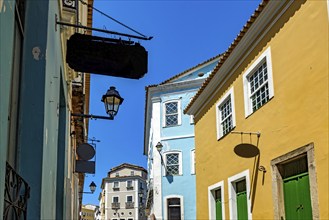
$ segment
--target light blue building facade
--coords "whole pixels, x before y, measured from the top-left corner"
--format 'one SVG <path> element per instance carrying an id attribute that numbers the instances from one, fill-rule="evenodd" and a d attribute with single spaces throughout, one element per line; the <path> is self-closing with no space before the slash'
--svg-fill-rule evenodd
<path id="1" fill-rule="evenodd" d="M 188 104 L 206 78 L 211 73 L 221 57 L 218 55 L 167 80 L 159 84 L 146 87 L 146 102 L 144 148 L 144 153 L 148 158 L 148 183 L 147 212 L 150 219 L 154 217 L 157 219 L 196 219 L 196 212 L 195 159 L 194 130 L 193 117 L 183 114 L 183 110 Z M 157 145 L 162 147 L 161 151 L 157 150 Z"/>

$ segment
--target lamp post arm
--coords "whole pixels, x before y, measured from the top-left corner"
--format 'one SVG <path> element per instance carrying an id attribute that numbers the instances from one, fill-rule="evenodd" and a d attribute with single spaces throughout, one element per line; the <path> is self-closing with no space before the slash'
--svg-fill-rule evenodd
<path id="1" fill-rule="evenodd" d="M 164 162 L 162 154 L 159 152 L 161 160 L 161 163 L 165 169 L 165 170 L 167 174 L 167 168 Z"/>
<path id="2" fill-rule="evenodd" d="M 114 119 L 112 115 L 111 117 L 105 116 L 100 116 L 89 114 L 83 114 L 75 113 L 71 113 L 71 116 L 80 117 L 94 119 L 101 119 L 112 120 Z"/>

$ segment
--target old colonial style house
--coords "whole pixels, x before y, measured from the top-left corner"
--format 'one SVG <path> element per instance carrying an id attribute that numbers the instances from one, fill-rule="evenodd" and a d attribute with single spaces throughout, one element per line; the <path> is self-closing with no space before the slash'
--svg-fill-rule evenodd
<path id="1" fill-rule="evenodd" d="M 0 2 L 0 138 L 0 219 L 78 219 L 82 198 L 82 191 L 84 183 L 84 173 L 75 173 L 76 149 L 79 144 L 84 142 L 88 132 L 88 119 L 76 120 L 71 118 L 71 113 L 86 113 L 89 109 L 89 86 L 90 80 L 88 74 L 78 73 L 69 68 L 65 61 L 67 47 L 66 43 L 70 36 L 76 32 L 90 33 L 70 27 L 58 25 L 56 21 L 63 21 L 73 24 L 78 24 L 91 27 L 92 23 L 92 9 L 77 0 L 36 1 L 20 0 L 5 0 Z M 85 0 L 85 4 L 93 5 L 93 0 Z"/>
<path id="2" fill-rule="evenodd" d="M 164 219 L 196 219 L 195 176 L 195 165 L 194 122 L 193 117 L 183 114 L 183 109 L 185 108 L 219 60 L 220 56 L 218 55 L 167 80 L 157 85 L 153 85 L 146 87 L 146 105 L 145 120 L 144 153 L 148 159 L 148 184 L 147 213 L 149 218 Z"/>
<path id="3" fill-rule="evenodd" d="M 328 39 L 328 1 L 269 1 L 265 0 L 259 6 L 227 50 L 220 61 L 184 111 L 186 114 L 194 115 L 195 125 L 197 219 L 328 219 L 328 197 L 329 193 L 328 176 L 328 152 L 329 146 L 328 105 L 329 74 Z"/>
<path id="4" fill-rule="evenodd" d="M 125 163 L 118 166 L 114 167 L 108 172 L 108 177 L 103 178 L 101 186 L 102 190 L 100 198 L 100 210 L 102 219 L 121 220 L 119 219 L 132 220 L 146 220 L 145 211 L 146 185 L 147 171 L 142 167 L 131 164 Z"/>

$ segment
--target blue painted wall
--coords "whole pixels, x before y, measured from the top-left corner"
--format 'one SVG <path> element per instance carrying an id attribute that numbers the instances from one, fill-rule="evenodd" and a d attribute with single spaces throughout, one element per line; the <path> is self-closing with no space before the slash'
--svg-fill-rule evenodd
<path id="1" fill-rule="evenodd" d="M 199 88 L 199 86 L 190 86 L 187 88 L 183 88 L 178 86 L 164 93 L 158 93 L 155 95 L 161 97 L 161 126 L 160 130 L 161 138 L 161 142 L 163 145 L 162 154 L 171 151 L 180 151 L 182 154 L 182 175 L 172 176 L 162 176 L 162 201 L 163 219 L 165 216 L 165 197 L 173 195 L 183 196 L 184 204 L 180 206 L 184 208 L 184 219 L 196 219 L 196 195 L 195 174 L 192 174 L 191 169 L 191 151 L 195 149 L 194 140 L 194 126 L 191 122 L 191 116 L 183 114 L 183 110 L 188 104 Z M 172 100 L 176 100 L 181 99 L 181 116 L 181 124 L 177 126 L 163 127 L 163 118 L 164 112 L 163 103 Z M 173 82 L 181 82 L 201 79 L 201 78 L 205 79 L 210 73 L 217 63 L 218 62 L 213 62 L 204 67 L 172 81 Z M 205 75 L 201 77 L 197 75 L 202 71 Z M 162 170 L 162 174 L 166 171 Z"/>
<path id="2" fill-rule="evenodd" d="M 14 10 L 15 0 L 5 0 L 0 2 L 0 193 L 0 213 L 2 217 L 4 202 L 4 197 L 5 173 L 7 152 L 8 140 L 8 122 L 10 95 L 10 83 L 12 75 L 13 59 L 14 32 L 14 21 L 15 12 Z"/>

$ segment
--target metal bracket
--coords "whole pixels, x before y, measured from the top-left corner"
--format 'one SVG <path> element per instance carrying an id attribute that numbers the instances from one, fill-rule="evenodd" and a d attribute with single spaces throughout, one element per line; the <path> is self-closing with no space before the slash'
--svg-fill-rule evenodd
<path id="1" fill-rule="evenodd" d="M 111 31 L 102 29 L 95 28 L 84 26 L 81 25 L 68 23 L 60 21 L 57 20 L 57 15 L 55 15 L 56 24 L 54 25 L 62 25 L 72 27 L 88 30 L 89 30 L 111 34 L 127 37 L 132 38 L 144 40 L 150 40 L 154 37 L 143 37 L 134 35 L 126 34 L 118 32 Z M 57 30 L 57 29 L 58 28 L 54 29 Z"/>

